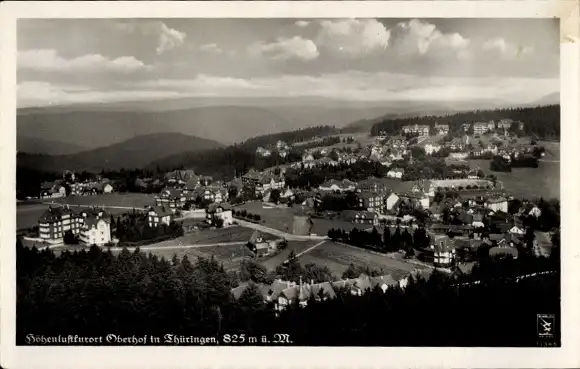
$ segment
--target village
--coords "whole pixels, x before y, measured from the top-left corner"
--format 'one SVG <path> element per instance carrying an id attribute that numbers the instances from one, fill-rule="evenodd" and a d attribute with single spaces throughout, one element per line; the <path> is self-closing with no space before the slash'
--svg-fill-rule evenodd
<path id="1" fill-rule="evenodd" d="M 282 309 L 294 299 L 304 305 L 311 297 L 333 298 L 336 288 L 348 288 L 357 296 L 377 286 L 384 290 L 393 285 L 404 287 L 411 275 L 426 277 L 434 268 L 450 273 L 466 271 L 478 259 L 487 256 L 517 258 L 522 251 L 545 255 L 550 246 L 548 227 L 542 224 L 542 212 L 549 206 L 542 200 L 521 199 L 511 195 L 495 177 L 469 165 L 469 160 L 476 158 L 492 159 L 500 157 L 508 162 L 529 157 L 537 161 L 545 154 L 534 141 L 521 135 L 524 123 L 505 120 L 465 124 L 452 135 L 445 124 L 403 126 L 397 134 L 372 136 L 364 144 L 347 135 L 331 139 L 318 137 L 306 144 L 288 144 L 280 140 L 271 147 L 257 147 L 256 156 L 286 158 L 291 150 L 304 146 L 300 160 L 260 170 L 253 169 L 229 181 L 217 180 L 188 169 L 169 171 L 160 178 L 140 178 L 139 183 L 161 189 L 141 206 L 99 206 L 99 199 L 116 195 L 115 182 L 99 176 L 81 181 L 75 173 L 65 172 L 62 180 L 42 184 L 37 201 L 49 205 L 38 221 L 33 234 L 29 233 L 23 238 L 37 246 L 60 250 L 90 245 L 115 249 L 130 247 L 175 249 L 203 243 L 204 237 L 226 229 L 245 229 L 235 240 L 229 233 L 211 245 L 224 250 L 242 245 L 245 249 L 229 267 L 236 269 L 247 260 L 262 262 L 271 270 L 278 266 L 319 253 L 313 260 L 324 265 L 324 247 L 349 248 L 374 260 L 384 260 L 372 275 L 362 273 L 354 278 L 337 278 L 333 281 L 286 281 L 279 278 L 270 284 L 258 284 L 264 300 L 275 302 L 276 309 Z M 86 206 L 69 204 L 70 198 L 87 198 Z M 248 285 L 247 280 L 232 291 L 238 297 Z M 341 268 L 332 271 L 340 276 Z M 377 272 L 385 267 L 385 274 Z"/>

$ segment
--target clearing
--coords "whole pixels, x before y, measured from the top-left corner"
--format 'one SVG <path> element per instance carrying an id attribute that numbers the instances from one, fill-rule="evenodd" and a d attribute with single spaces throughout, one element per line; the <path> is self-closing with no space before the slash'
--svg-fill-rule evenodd
<path id="1" fill-rule="evenodd" d="M 351 263 L 360 267 L 369 267 L 373 269 L 383 270 L 384 274 L 390 274 L 395 278 L 406 275 L 411 271 L 418 269 L 423 269 L 424 267 L 397 260 L 361 249 L 347 246 L 328 241 L 298 258 L 302 265 L 309 263 L 314 263 L 320 266 L 327 266 L 336 277 L 340 278 L 347 269 Z"/>

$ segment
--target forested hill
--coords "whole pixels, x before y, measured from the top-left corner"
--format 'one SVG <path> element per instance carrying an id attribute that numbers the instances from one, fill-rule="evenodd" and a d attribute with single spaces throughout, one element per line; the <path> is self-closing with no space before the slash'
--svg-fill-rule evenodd
<path id="1" fill-rule="evenodd" d="M 264 135 L 248 139 L 240 144 L 201 152 L 197 151 L 188 151 L 169 156 L 151 163 L 145 168 L 153 170 L 159 168 L 166 170 L 172 170 L 178 168 L 190 168 L 201 173 L 222 179 L 230 179 L 235 175 L 240 175 L 257 166 L 268 167 L 282 163 L 276 161 L 279 157 L 274 155 L 266 158 L 260 158 L 256 156 L 256 148 L 261 147 L 272 147 L 280 140 L 289 144 L 307 141 L 313 138 L 331 135 L 339 132 L 335 127 L 327 126 L 317 126 L 291 131 Z M 291 150 L 286 159 L 290 160 L 300 154 Z"/>
<path id="2" fill-rule="evenodd" d="M 288 144 L 296 143 L 310 140 L 315 137 L 320 136 L 325 136 L 338 133 L 338 129 L 333 126 L 317 126 L 313 127 L 305 128 L 297 130 L 263 135 L 247 139 L 239 146 L 247 149 L 254 150 L 261 146 L 266 146 L 275 145 L 280 140 L 285 142 Z"/>
<path id="3" fill-rule="evenodd" d="M 536 347 L 538 338 L 535 322 L 538 312 L 560 315 L 560 287 L 559 258 L 536 259 L 531 256 L 514 260 L 497 261 L 493 259 L 477 263 L 471 275 L 458 275 L 457 280 L 435 271 L 428 280 L 411 281 L 405 290 L 393 286 L 384 294 L 381 289 L 367 292 L 364 296 L 352 296 L 349 289 L 337 290 L 337 298 L 320 302 L 310 301 L 304 309 L 294 303 L 276 318 L 271 304 L 265 304 L 257 287 L 247 288 L 237 301 L 229 291 L 240 283 L 238 274 L 226 271 L 215 259 L 198 258 L 191 261 L 185 256 L 180 260 L 175 254 L 171 261 L 136 250 L 132 253 L 125 249 L 117 255 L 94 246 L 87 251 L 63 252 L 57 257 L 51 249 L 40 250 L 24 248 L 19 240 L 17 246 L 17 296 L 16 343 L 25 344 L 27 335 L 66 336 L 72 332 L 86 336 L 103 336 L 112 332 L 124 336 L 152 335 L 161 337 L 169 332 L 178 335 L 205 337 L 221 337 L 225 334 L 244 334 L 257 337 L 279 333 L 290 335 L 292 345 L 313 346 L 447 346 L 476 347 L 481 346 Z M 555 273 L 517 281 L 516 276 L 553 270 Z M 559 318 L 555 323 L 553 344 L 560 345 Z M 65 306 L 67 314 L 55 314 Z M 478 280 L 484 283 L 469 283 Z"/>
<path id="4" fill-rule="evenodd" d="M 482 121 L 484 122 L 492 120 L 509 119 L 516 121 L 521 121 L 525 123 L 524 132 L 527 134 L 534 134 L 541 139 L 559 139 L 560 135 L 560 105 L 545 105 L 547 106 L 486 110 L 479 110 L 448 115 L 440 116 L 419 116 L 407 118 L 389 119 L 385 119 L 380 122 L 374 124 L 371 129 L 371 135 L 378 135 L 382 130 L 388 134 L 392 134 L 400 130 L 402 126 L 412 124 L 422 124 L 433 125 L 434 123 L 443 124 L 449 124 L 451 131 L 460 131 L 462 123 L 473 123 Z"/>

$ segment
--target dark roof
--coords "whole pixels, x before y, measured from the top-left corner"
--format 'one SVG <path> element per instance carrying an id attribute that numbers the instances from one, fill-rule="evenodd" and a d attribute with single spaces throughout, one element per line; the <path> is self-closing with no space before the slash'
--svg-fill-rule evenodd
<path id="1" fill-rule="evenodd" d="M 384 283 L 388 286 L 398 285 L 397 284 L 399 283 L 390 275 L 384 275 L 382 276 L 371 277 L 370 279 L 371 283 L 371 288 L 373 288 L 377 286 L 381 287 Z"/>
<path id="2" fill-rule="evenodd" d="M 54 187 L 55 183 L 54 181 L 48 181 L 46 182 L 42 182 L 40 188 L 41 186 L 41 190 L 50 190 Z"/>
<path id="3" fill-rule="evenodd" d="M 189 169 L 187 170 L 175 170 L 166 174 L 164 179 L 173 179 L 180 180 L 186 182 L 191 178 L 195 176 L 196 176 L 194 170 Z"/>
<path id="4" fill-rule="evenodd" d="M 257 230 L 256 229 L 250 238 L 248 242 L 255 245 L 261 237 L 262 240 L 265 240 L 265 237 Z"/>
<path id="5" fill-rule="evenodd" d="M 64 207 L 49 207 L 42 215 L 39 219 L 39 222 L 52 222 L 61 220 L 62 217 L 66 215 L 75 216 L 79 215 L 72 210 Z"/>
<path id="6" fill-rule="evenodd" d="M 173 214 L 171 210 L 172 209 L 167 208 L 163 206 L 151 206 L 150 209 L 150 211 L 154 211 L 158 216 L 162 217 L 167 215 L 171 215 Z"/>
<path id="7" fill-rule="evenodd" d="M 456 217 L 463 223 L 466 224 L 470 224 L 473 222 L 474 216 L 466 212 L 461 211 Z"/>
<path id="8" fill-rule="evenodd" d="M 103 222 L 108 223 L 110 222 L 108 217 L 103 216 L 99 217 L 92 214 L 91 214 L 84 219 L 84 223 L 83 228 L 89 229 L 97 225 L 99 221 L 105 221 Z"/>
<path id="9" fill-rule="evenodd" d="M 161 192 L 161 194 L 167 194 L 172 198 L 179 198 L 182 196 L 182 192 L 180 189 L 173 187 L 165 187 Z"/>
<path id="10" fill-rule="evenodd" d="M 330 299 L 336 298 L 336 294 L 330 283 L 331 282 L 322 282 L 324 283 L 320 283 L 312 285 L 312 294 L 316 297 L 318 297 L 321 292 L 320 293 L 321 290 L 324 295 L 324 296 Z"/>
<path id="11" fill-rule="evenodd" d="M 335 185 L 341 188 L 347 188 L 352 186 L 356 186 L 356 184 L 348 179 L 344 179 L 341 181 L 333 179 L 325 182 L 320 185 L 320 187 L 332 187 L 330 186 Z"/>
<path id="12" fill-rule="evenodd" d="M 228 204 L 224 204 L 220 203 L 221 204 L 211 203 L 213 204 L 209 204 L 207 212 L 209 213 L 217 211 L 218 208 L 222 208 L 222 212 L 223 211 L 231 210 L 231 208 Z"/>
<path id="13" fill-rule="evenodd" d="M 189 189 L 190 190 L 195 189 L 199 184 L 199 177 L 197 176 L 193 176 L 186 181 L 185 188 Z"/>
<path id="14" fill-rule="evenodd" d="M 99 216 L 100 212 L 102 217 L 103 217 L 107 216 L 107 212 L 102 208 L 96 207 L 90 207 L 88 208 L 80 209 L 79 214 L 85 214 L 88 216 Z"/>
<path id="15" fill-rule="evenodd" d="M 492 256 L 505 256 L 510 255 L 516 258 L 518 257 L 519 253 L 517 249 L 513 247 L 492 247 L 489 251 L 489 255 Z"/>
<path id="16" fill-rule="evenodd" d="M 232 293 L 235 299 L 239 299 L 241 296 L 243 292 L 249 285 L 249 283 L 245 282 L 243 282 L 243 283 L 236 287 L 232 289 L 231 288 L 231 293 Z"/>
<path id="17" fill-rule="evenodd" d="M 243 179 L 244 178 L 255 180 L 260 180 L 261 176 L 261 173 L 257 171 L 252 169 L 243 175 Z"/>
<path id="18" fill-rule="evenodd" d="M 291 287 L 291 283 L 277 279 L 270 286 L 269 291 L 269 295 L 271 299 L 277 299 L 280 294 L 282 293 L 282 291 L 290 287 Z"/>
<path id="19" fill-rule="evenodd" d="M 446 236 L 441 236 L 436 238 L 433 242 L 435 251 L 442 252 L 448 252 L 456 248 L 455 242 L 448 237 Z"/>

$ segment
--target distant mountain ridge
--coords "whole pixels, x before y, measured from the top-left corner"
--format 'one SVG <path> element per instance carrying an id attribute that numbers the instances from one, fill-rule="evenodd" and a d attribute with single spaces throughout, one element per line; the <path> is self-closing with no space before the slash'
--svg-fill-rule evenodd
<path id="1" fill-rule="evenodd" d="M 25 152 L 33 154 L 62 155 L 73 154 L 86 150 L 87 148 L 83 146 L 72 143 L 65 142 L 54 140 L 47 140 L 42 138 L 17 135 L 17 144 L 16 149 L 21 152 Z"/>
<path id="2" fill-rule="evenodd" d="M 26 153 L 19 153 L 17 157 L 17 164 L 24 167 L 59 172 L 66 169 L 77 171 L 93 171 L 126 169 L 141 168 L 154 161 L 186 151 L 191 152 L 204 151 L 224 147 L 220 143 L 202 138 L 176 133 L 158 133 L 135 137 L 119 143 L 70 155 L 33 155 Z"/>
<path id="3" fill-rule="evenodd" d="M 62 141 L 91 149 L 109 145 L 141 135 L 165 132 L 176 132 L 229 144 L 240 142 L 258 135 L 269 134 L 322 125 L 328 125 L 342 128 L 353 122 L 389 115 L 437 113 L 467 108 L 501 104 L 485 100 L 467 103 L 455 103 L 432 101 L 395 101 L 385 102 L 336 100 L 321 98 L 293 98 L 284 99 L 278 98 L 202 98 L 172 99 L 155 101 L 100 104 L 78 104 L 66 106 L 24 108 L 18 109 L 17 130 L 19 135 L 49 140 Z"/>
<path id="4" fill-rule="evenodd" d="M 92 149 L 109 145 L 143 135 L 166 132 L 183 134 L 212 140 L 227 144 L 233 143 L 259 134 L 283 131 L 287 127 L 295 124 L 262 108 L 227 106 L 219 106 L 157 112 L 123 111 L 53 111 L 41 112 L 36 109 L 32 112 L 19 112 L 17 120 L 17 129 L 18 135 L 51 140 L 65 140 Z"/>

